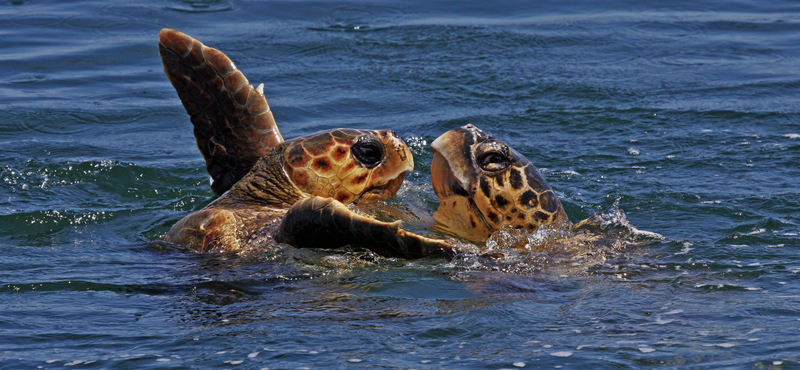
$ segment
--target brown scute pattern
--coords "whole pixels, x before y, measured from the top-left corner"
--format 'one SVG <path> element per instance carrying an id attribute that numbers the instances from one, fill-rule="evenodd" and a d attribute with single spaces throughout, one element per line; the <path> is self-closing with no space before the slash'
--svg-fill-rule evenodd
<path id="1" fill-rule="evenodd" d="M 331 171 L 332 167 L 328 159 L 324 158 L 316 158 L 312 164 L 313 168 L 319 173 L 328 173 Z"/>
<path id="2" fill-rule="evenodd" d="M 491 191 L 490 187 L 489 182 L 486 177 L 482 177 L 479 181 L 480 185 L 480 189 L 481 189 L 483 193 L 487 198 L 491 196 Z"/>
<path id="3" fill-rule="evenodd" d="M 538 221 L 539 221 L 540 224 L 545 224 L 551 219 L 549 218 L 553 215 L 540 211 L 538 211 L 534 213 L 533 218 Z"/>
<path id="4" fill-rule="evenodd" d="M 507 145 L 471 125 L 467 125 L 450 131 L 437 138 L 432 145 L 437 154 L 434 158 L 434 163 L 438 172 L 433 174 L 436 181 L 434 188 L 440 200 L 440 206 L 433 218 L 447 227 L 449 231 L 475 242 L 485 241 L 491 233 L 507 225 L 532 231 L 545 224 L 569 221 L 556 195 L 535 167 L 517 152 L 510 150 L 510 166 L 499 173 L 484 171 L 475 160 L 480 157 L 478 151 L 485 150 L 486 142 L 490 139 L 498 148 Z M 441 206 L 441 199 L 445 199 L 454 206 L 445 207 Z M 452 190 L 457 186 L 466 190 L 462 193 Z M 469 222 L 461 222 L 465 217 Z M 462 200 L 456 203 L 455 198 Z M 464 206 L 471 203 L 472 207 Z"/>
<path id="5" fill-rule="evenodd" d="M 548 190 L 539 195 L 539 201 L 542 210 L 551 214 L 556 212 L 560 206 L 558 198 L 552 190 Z"/>
<path id="6" fill-rule="evenodd" d="M 478 178 L 477 190 L 472 195 L 473 200 L 481 212 L 492 225 L 493 230 L 486 230 L 490 233 L 504 225 L 508 225 L 533 230 L 544 224 L 550 224 L 556 220 L 558 214 L 563 212 L 558 198 L 531 164 L 523 158 L 514 162 L 522 166 L 512 165 L 503 174 L 492 174 L 495 180 L 491 181 L 490 175 L 484 175 Z M 476 173 L 483 174 L 477 170 Z"/>
<path id="7" fill-rule="evenodd" d="M 227 56 L 215 49 L 207 47 L 200 42 L 180 32 L 165 28 L 159 35 L 159 49 L 165 73 L 175 89 L 192 122 L 198 147 L 206 161 L 206 167 L 213 180 L 212 188 L 216 194 L 222 194 L 247 173 L 264 153 L 266 148 L 280 144 L 283 140 L 266 100 L 248 81 Z"/>
<path id="8" fill-rule="evenodd" d="M 326 133 L 313 136 L 304 140 L 303 145 L 305 149 L 311 156 L 316 157 L 328 154 L 332 146 L 335 142 L 330 134 Z"/>
<path id="9" fill-rule="evenodd" d="M 302 145 L 294 145 L 287 149 L 288 155 L 288 162 L 290 166 L 295 167 L 303 167 L 307 165 L 311 160 L 311 156 L 307 153 Z"/>
<path id="10" fill-rule="evenodd" d="M 349 147 L 342 145 L 340 145 L 333 148 L 331 156 L 335 163 L 343 163 L 345 159 L 349 156 L 349 151 L 350 153 Z"/>
<path id="11" fill-rule="evenodd" d="M 519 204 L 527 208 L 537 208 L 539 204 L 537 198 L 537 194 L 531 190 L 527 190 L 520 196 L 519 200 Z"/>
<path id="12" fill-rule="evenodd" d="M 509 182 L 511 186 L 514 190 L 518 190 L 523 188 L 523 183 L 522 178 L 518 169 L 512 167 L 508 170 L 509 176 Z"/>
<path id="13" fill-rule="evenodd" d="M 533 166 L 529 164 L 525 169 L 526 178 L 528 187 L 538 192 L 542 192 L 550 188 L 546 181 L 539 172 Z"/>
<path id="14" fill-rule="evenodd" d="M 494 198 L 494 202 L 496 207 L 501 210 L 505 210 L 505 209 L 508 205 L 509 201 L 504 197 L 501 195 L 496 195 Z"/>
<path id="15" fill-rule="evenodd" d="M 390 163 L 390 172 L 405 164 L 407 147 L 402 143 L 402 148 L 395 148 L 397 137 L 388 130 L 335 129 L 331 131 L 291 140 L 286 142 L 285 170 L 302 191 L 308 194 L 334 198 L 343 203 L 349 203 L 355 200 L 377 181 L 388 181 L 383 177 L 387 166 L 380 166 L 370 169 L 361 166 L 352 155 L 350 148 L 361 136 L 370 135 L 381 139 L 387 155 L 400 151 L 401 160 L 394 158 L 386 162 Z"/>

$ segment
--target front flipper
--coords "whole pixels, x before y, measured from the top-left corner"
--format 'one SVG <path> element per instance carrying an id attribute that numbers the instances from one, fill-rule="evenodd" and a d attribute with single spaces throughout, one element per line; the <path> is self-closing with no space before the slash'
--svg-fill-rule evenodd
<path id="1" fill-rule="evenodd" d="M 453 246 L 442 241 L 421 236 L 400 228 L 400 222 L 386 223 L 362 216 L 354 213 L 341 203 L 331 198 L 313 197 L 296 202 L 283 219 L 281 227 L 276 236 L 276 240 L 301 248 L 336 248 L 348 245 L 365 248 L 385 257 L 397 257 L 411 259 L 433 256 L 450 257 L 454 255 Z"/>
<path id="2" fill-rule="evenodd" d="M 198 147 L 206 161 L 207 169 L 213 180 L 212 189 L 218 195 L 222 194 L 247 173 L 265 152 L 266 148 L 280 144 L 283 140 L 263 93 L 262 87 L 254 88 L 226 55 L 215 49 L 204 46 L 201 42 L 175 30 L 163 29 L 159 35 L 159 51 L 165 73 L 176 90 L 194 126 L 194 133 Z"/>

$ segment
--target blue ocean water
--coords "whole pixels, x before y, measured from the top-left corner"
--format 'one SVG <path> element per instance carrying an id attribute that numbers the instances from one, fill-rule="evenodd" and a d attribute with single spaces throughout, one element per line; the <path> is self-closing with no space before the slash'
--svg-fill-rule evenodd
<path id="1" fill-rule="evenodd" d="M 800 4 L 787 1 L 556 2 L 258 1 L 10 1 L 0 1 L 0 256 L 0 368 L 617 368 L 800 368 L 800 185 Z M 567 270 L 542 264 L 530 269 L 481 268 L 442 260 L 357 260 L 336 252 L 281 249 L 252 260 L 232 255 L 202 255 L 153 244 L 176 220 L 214 199 L 188 117 L 163 73 L 155 43 L 161 27 L 178 29 L 227 54 L 254 84 L 261 83 L 285 138 L 337 127 L 392 128 L 413 148 L 417 166 L 392 205 L 430 212 L 437 206 L 430 183 L 430 142 L 446 130 L 471 122 L 509 143 L 537 166 L 557 192 L 574 222 L 617 205 L 637 228 L 663 235 L 598 264 Z"/>

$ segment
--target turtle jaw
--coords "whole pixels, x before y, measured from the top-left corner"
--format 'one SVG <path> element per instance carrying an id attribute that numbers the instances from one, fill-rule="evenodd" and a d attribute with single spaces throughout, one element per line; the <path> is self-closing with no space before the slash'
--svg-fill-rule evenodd
<path id="1" fill-rule="evenodd" d="M 396 177 L 381 185 L 373 186 L 362 193 L 353 203 L 356 204 L 363 204 L 372 203 L 376 201 L 390 198 L 394 196 L 402 185 L 406 172 L 402 172 Z"/>

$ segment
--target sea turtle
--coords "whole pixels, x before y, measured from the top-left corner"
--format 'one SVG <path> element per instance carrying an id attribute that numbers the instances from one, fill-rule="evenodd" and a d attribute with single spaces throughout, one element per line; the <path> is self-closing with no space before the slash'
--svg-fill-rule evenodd
<path id="1" fill-rule="evenodd" d="M 329 227 L 356 241 L 346 243 L 365 246 L 364 241 L 375 240 L 377 246 L 391 239 L 393 255 L 410 258 L 423 254 L 451 253 L 451 246 L 441 241 L 430 239 L 399 229 L 399 223 L 385 223 L 354 214 L 343 203 L 369 202 L 394 196 L 401 184 L 406 172 L 413 169 L 412 155 L 405 143 L 391 130 L 338 129 L 284 141 L 279 131 L 263 93 L 263 84 L 255 88 L 222 52 L 206 46 L 187 35 L 171 29 L 163 29 L 159 35 L 159 50 L 165 71 L 191 118 L 198 146 L 206 161 L 207 169 L 213 180 L 212 189 L 221 196 L 204 208 L 188 215 L 176 223 L 162 240 L 200 251 L 244 251 L 269 247 L 275 242 L 274 237 L 285 213 L 295 202 L 304 205 L 290 216 L 279 238 L 284 241 L 299 240 L 296 246 L 337 248 L 342 245 L 318 232 L 317 238 L 296 234 L 304 229 L 290 226 L 310 224 L 303 219 L 316 210 L 333 209 L 332 216 L 314 221 L 322 227 Z"/>
<path id="2" fill-rule="evenodd" d="M 470 250 L 482 254 L 503 255 L 506 250 L 519 250 L 541 252 L 567 260 L 600 261 L 605 257 L 602 249 L 617 248 L 626 243 L 622 236 L 629 232 L 643 234 L 630 224 L 616 205 L 608 212 L 598 213 L 575 224 L 570 221 L 557 195 L 532 163 L 509 145 L 471 123 L 448 131 L 432 141 L 431 148 L 434 154 L 431 165 L 432 186 L 439 200 L 438 208 L 433 215 L 435 230 L 469 241 L 479 247 Z M 461 246 L 463 252 L 471 249 Z"/>

